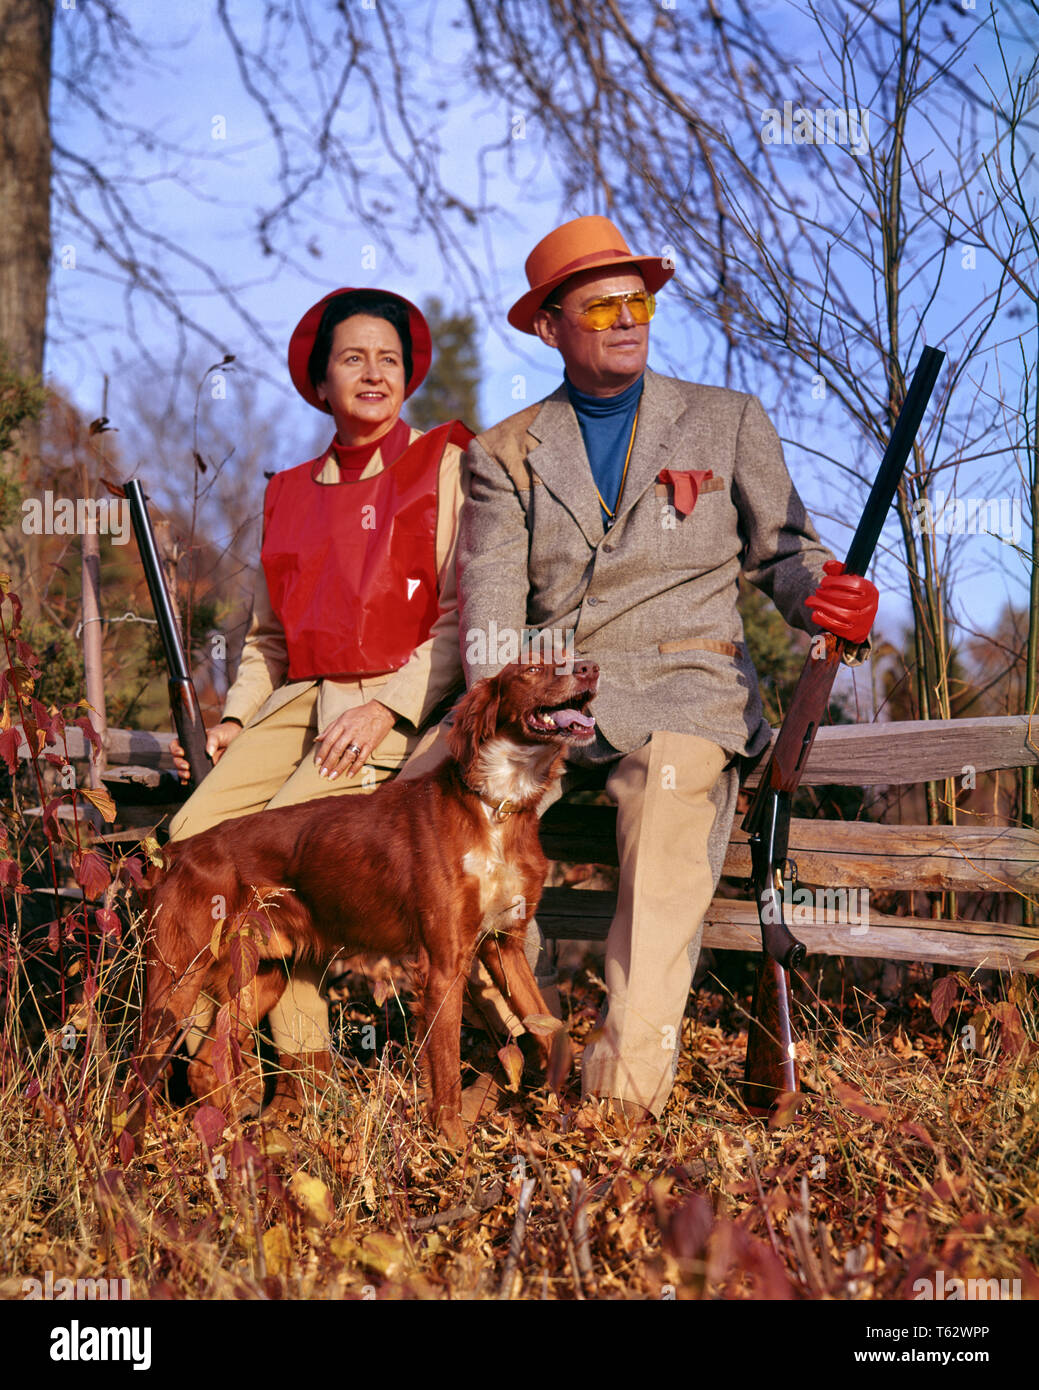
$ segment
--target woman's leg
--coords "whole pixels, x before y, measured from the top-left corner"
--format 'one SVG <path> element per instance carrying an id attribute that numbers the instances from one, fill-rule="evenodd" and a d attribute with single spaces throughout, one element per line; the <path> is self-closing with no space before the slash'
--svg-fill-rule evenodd
<path id="1" fill-rule="evenodd" d="M 171 820 L 169 839 L 180 840 L 201 832 L 228 819 L 262 810 L 268 805 L 296 770 L 316 737 L 317 685 L 304 686 L 300 694 L 245 728 L 230 744 L 219 761 Z"/>
<path id="2" fill-rule="evenodd" d="M 198 787 L 170 821 L 170 840 L 181 840 L 204 831 L 231 818 L 263 810 L 297 768 L 316 737 L 318 687 L 312 684 L 303 687 L 298 695 L 244 728 Z M 189 1054 L 194 1057 L 205 1038 L 216 1009 L 214 999 L 200 993 L 195 1014 L 195 1022 L 184 1043 Z"/>
<path id="3" fill-rule="evenodd" d="M 279 1081 L 274 1104 L 280 1108 L 297 1108 L 301 1095 L 301 1082 L 313 1084 L 319 1092 L 323 1089 L 323 1079 L 331 1069 L 329 1008 L 321 991 L 324 972 L 324 964 L 301 962 L 294 966 L 286 990 L 268 1016 L 272 1037 L 280 1055 L 284 1072 Z M 393 766 L 376 766 L 369 762 L 352 778 L 340 777 L 333 781 L 321 777 L 309 748 L 298 767 L 270 801 L 269 808 L 291 805 L 331 796 L 368 793 L 394 776 Z M 371 755 L 373 759 L 388 754 L 396 762 L 397 745 L 418 741 L 392 729 L 390 734 Z"/>

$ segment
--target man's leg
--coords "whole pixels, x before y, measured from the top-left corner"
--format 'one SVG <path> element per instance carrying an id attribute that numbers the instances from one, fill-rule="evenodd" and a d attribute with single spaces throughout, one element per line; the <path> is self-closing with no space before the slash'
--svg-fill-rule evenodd
<path id="1" fill-rule="evenodd" d="M 609 996 L 606 1016 L 582 1057 L 583 1094 L 608 1096 L 643 1107 L 659 1117 L 672 1087 L 684 1012 L 702 932 L 702 922 L 722 869 L 738 791 L 738 769 L 727 766 L 727 752 L 696 736 L 659 732 L 644 747 L 622 758 L 611 771 L 605 787 L 618 808 L 617 836 L 620 871 L 618 908 L 608 936 L 605 975 Z"/>

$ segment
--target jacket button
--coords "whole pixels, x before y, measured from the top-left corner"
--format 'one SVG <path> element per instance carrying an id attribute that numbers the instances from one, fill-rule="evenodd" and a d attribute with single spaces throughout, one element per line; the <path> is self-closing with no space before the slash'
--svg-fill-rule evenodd
<path id="1" fill-rule="evenodd" d="M 613 551 L 614 547 L 611 543 L 605 543 L 601 546 L 603 551 L 609 553 Z"/>
<path id="2" fill-rule="evenodd" d="M 594 597 L 588 597 L 587 602 L 590 606 L 598 603 L 599 602 L 598 598 Z"/>

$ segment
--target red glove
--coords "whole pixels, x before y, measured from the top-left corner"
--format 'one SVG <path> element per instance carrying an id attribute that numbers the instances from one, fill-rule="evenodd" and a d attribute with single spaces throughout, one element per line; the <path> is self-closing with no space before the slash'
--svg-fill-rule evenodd
<path id="1" fill-rule="evenodd" d="M 804 603 L 813 613 L 814 622 L 822 629 L 854 643 L 860 643 L 866 640 L 876 616 L 879 600 L 879 592 L 874 584 L 864 577 L 844 574 L 843 563 L 835 560 L 824 563 L 824 577 L 816 590 Z"/>

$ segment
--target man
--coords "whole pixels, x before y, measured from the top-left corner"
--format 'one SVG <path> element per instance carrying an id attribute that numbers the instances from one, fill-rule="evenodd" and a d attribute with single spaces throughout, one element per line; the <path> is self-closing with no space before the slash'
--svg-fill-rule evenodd
<path id="1" fill-rule="evenodd" d="M 820 542 L 786 472 L 779 440 L 756 397 L 657 375 L 646 367 L 654 296 L 674 271 L 658 257 L 635 256 L 606 218 L 584 216 L 553 231 L 537 245 L 525 264 L 530 288 L 509 311 L 509 323 L 561 353 L 566 375 L 558 390 L 474 439 L 465 459 L 458 556 L 460 629 L 468 683 L 503 665 L 485 636 L 532 629 L 552 630 L 555 651 L 572 630 L 574 654 L 601 667 L 596 743 L 574 758 L 599 768 L 618 810 L 619 898 L 607 945 L 608 1012 L 583 1053 L 584 1094 L 610 1097 L 628 1117 L 659 1116 L 673 1084 L 682 1021 L 706 911 L 720 875 L 736 804 L 739 756 L 758 754 L 770 740 L 736 604 L 739 572 L 769 595 L 790 624 L 812 631 L 820 626 L 861 644 L 876 614 L 877 590 L 868 581 L 847 575 Z"/>

